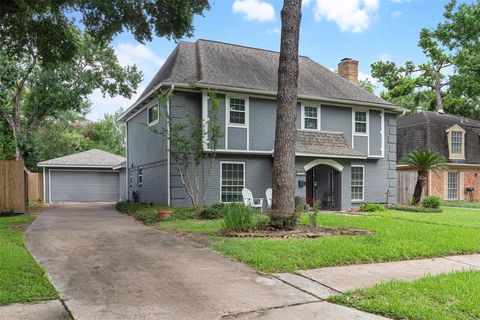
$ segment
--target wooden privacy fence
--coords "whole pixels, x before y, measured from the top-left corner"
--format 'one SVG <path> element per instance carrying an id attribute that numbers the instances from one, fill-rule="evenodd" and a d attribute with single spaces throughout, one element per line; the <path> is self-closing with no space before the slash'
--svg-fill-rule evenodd
<path id="1" fill-rule="evenodd" d="M 28 175 L 28 201 L 37 201 L 39 200 L 43 201 L 44 196 L 43 191 L 43 174 L 41 173 L 34 173 L 27 171 Z"/>
<path id="2" fill-rule="evenodd" d="M 416 170 L 397 170 L 397 203 L 402 204 L 409 204 L 413 197 L 415 187 L 417 180 L 417 175 L 418 175 Z M 422 197 L 428 195 L 428 187 L 429 185 L 428 180 L 422 192 Z"/>
<path id="3" fill-rule="evenodd" d="M 28 201 L 27 195 L 28 193 L 27 185 L 28 187 L 28 180 L 23 161 L 10 161 L 4 160 L 0 162 L 0 212 L 6 212 L 25 213 Z"/>

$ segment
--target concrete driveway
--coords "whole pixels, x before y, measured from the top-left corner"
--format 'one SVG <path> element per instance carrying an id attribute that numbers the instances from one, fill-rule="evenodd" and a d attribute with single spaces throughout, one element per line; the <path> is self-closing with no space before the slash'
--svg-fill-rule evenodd
<path id="1" fill-rule="evenodd" d="M 317 296 L 302 291 L 275 278 L 260 274 L 240 263 L 229 260 L 201 245 L 134 222 L 131 218 L 117 213 L 112 204 L 93 203 L 89 204 L 73 204 L 54 206 L 45 210 L 26 232 L 24 241 L 34 257 L 45 269 L 65 304 L 75 319 L 212 319 L 238 317 L 244 318 L 283 319 L 380 319 L 375 316 L 325 302 Z"/>
<path id="2" fill-rule="evenodd" d="M 118 214 L 112 204 L 93 203 L 89 204 L 71 204 L 51 207 L 45 210 L 26 232 L 25 241 L 28 248 L 39 263 L 44 266 L 55 287 L 76 319 L 213 319 L 230 314 L 280 306 L 315 301 L 314 297 L 272 278 L 261 276 L 242 264 L 231 261 L 196 243 L 182 239 L 132 221 L 129 217 Z"/>

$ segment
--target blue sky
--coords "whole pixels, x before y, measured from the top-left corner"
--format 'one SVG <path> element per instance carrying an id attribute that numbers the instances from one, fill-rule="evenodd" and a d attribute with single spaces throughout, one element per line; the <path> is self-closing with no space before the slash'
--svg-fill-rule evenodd
<path id="1" fill-rule="evenodd" d="M 423 53 L 417 46 L 419 31 L 425 27 L 433 27 L 444 19 L 442 15 L 446 0 L 304 0 L 300 39 L 300 53 L 329 68 L 335 68 L 341 58 L 350 57 L 360 61 L 359 69 L 361 78 L 370 77 L 370 64 L 379 60 L 390 60 L 400 64 L 409 59 L 418 63 L 423 61 Z M 277 0 L 211 0 L 211 10 L 206 12 L 204 17 L 196 17 L 195 22 L 195 36 L 185 41 L 194 41 L 199 38 L 214 40 L 279 51 L 280 35 L 280 12 L 283 1 Z M 118 36 L 112 44 L 122 65 L 135 64 L 144 72 L 144 79 L 139 88 L 137 94 L 130 100 L 121 97 L 111 98 L 107 97 L 103 98 L 98 91 L 90 96 L 92 104 L 91 112 L 87 117 L 92 120 L 98 120 L 106 113 L 113 113 L 121 107 L 128 108 L 156 73 L 175 46 L 175 42 L 158 38 L 149 43 L 139 44 L 128 32 Z"/>

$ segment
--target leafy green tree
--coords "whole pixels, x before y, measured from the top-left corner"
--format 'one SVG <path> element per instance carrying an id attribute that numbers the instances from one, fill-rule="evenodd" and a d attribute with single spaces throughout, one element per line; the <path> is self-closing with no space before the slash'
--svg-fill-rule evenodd
<path id="1" fill-rule="evenodd" d="M 54 117 L 67 110 L 74 110 L 78 112 L 88 104 L 87 96 L 99 87 L 104 94 L 112 96 L 119 95 L 130 98 L 135 91 L 141 79 L 141 73 L 134 67 L 121 67 L 118 63 L 114 50 L 105 43 L 100 43 L 87 34 L 82 34 L 76 29 L 75 34 L 80 49 L 74 59 L 68 62 L 46 63 L 39 58 L 34 52 L 30 55 L 24 54 L 10 55 L 0 47 L 0 116 L 4 118 L 12 130 L 15 147 L 15 160 L 23 159 L 25 146 L 35 129 L 48 117 Z"/>
<path id="2" fill-rule="evenodd" d="M 437 170 L 443 168 L 446 162 L 443 156 L 435 152 L 426 150 L 425 151 L 419 150 L 413 150 L 406 155 L 404 159 L 402 159 L 401 163 L 409 166 L 417 170 L 418 175 L 416 185 L 414 191 L 413 198 L 413 202 L 416 206 L 420 202 L 423 190 L 428 179 L 428 170 Z"/>
<path id="3" fill-rule="evenodd" d="M 372 75 L 380 81 L 387 91 L 382 93 L 382 98 L 407 107 L 413 111 L 417 106 L 427 110 L 443 110 L 449 113 L 480 119 L 480 56 L 480 1 L 476 0 L 472 3 L 464 3 L 457 6 L 457 1 L 453 0 L 446 5 L 444 14 L 445 20 L 432 29 L 421 29 L 418 45 L 425 53 L 426 63 L 415 65 L 409 60 L 402 66 L 397 66 L 392 62 L 377 62 L 372 65 Z"/>
<path id="4" fill-rule="evenodd" d="M 89 140 L 90 148 L 94 148 L 99 149 L 119 155 L 125 156 L 126 152 L 126 143 L 125 138 L 126 128 L 124 122 L 115 121 L 123 111 L 121 108 L 120 110 L 113 114 L 105 114 L 104 118 L 97 122 L 88 122 L 83 129 L 83 135 Z"/>
<path id="5" fill-rule="evenodd" d="M 368 92 L 373 94 L 375 90 L 375 86 L 370 80 L 366 79 L 362 80 L 359 80 L 358 82 L 358 86 L 363 89 L 367 91 Z"/>
<path id="6" fill-rule="evenodd" d="M 185 36 L 193 36 L 193 19 L 195 15 L 203 15 L 204 11 L 209 9 L 209 0 L 155 0 L 151 1 L 129 0 L 111 0 L 107 1 L 89 0 L 10 0 L 0 2 L 0 29 L 2 33 L 0 40 L 0 46 L 10 54 L 34 54 L 46 62 L 69 61 L 75 57 L 81 49 L 73 29 L 80 24 L 85 32 L 101 42 L 110 42 L 114 36 L 125 30 L 130 31 L 138 42 L 151 41 L 154 35 L 170 39 L 177 40 Z"/>
<path id="7" fill-rule="evenodd" d="M 159 95 L 158 99 L 160 107 L 160 119 L 166 124 L 155 127 L 149 127 L 150 130 L 164 137 L 170 141 L 169 151 L 181 180 L 182 185 L 191 201 L 193 207 L 198 207 L 205 204 L 206 196 L 208 191 L 209 179 L 212 172 L 215 161 L 220 138 L 224 136 L 220 123 L 219 116 L 219 111 L 220 105 L 215 91 L 209 91 L 208 93 L 210 104 L 208 110 L 208 120 L 205 124 L 203 120 L 192 116 L 188 117 L 189 121 L 185 122 L 181 122 L 177 120 L 168 112 L 167 107 L 166 100 L 170 98 L 172 92 L 165 92 Z M 203 174 L 203 164 L 207 164 L 207 172 Z"/>

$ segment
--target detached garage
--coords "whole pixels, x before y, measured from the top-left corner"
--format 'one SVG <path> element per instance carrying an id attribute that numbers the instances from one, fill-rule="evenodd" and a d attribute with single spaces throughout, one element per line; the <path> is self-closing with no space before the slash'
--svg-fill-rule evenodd
<path id="1" fill-rule="evenodd" d="M 96 149 L 87 151 L 38 163 L 38 167 L 42 167 L 44 175 L 44 194 L 46 203 L 65 202 L 114 202 L 126 199 L 126 158 L 111 153 Z"/>

